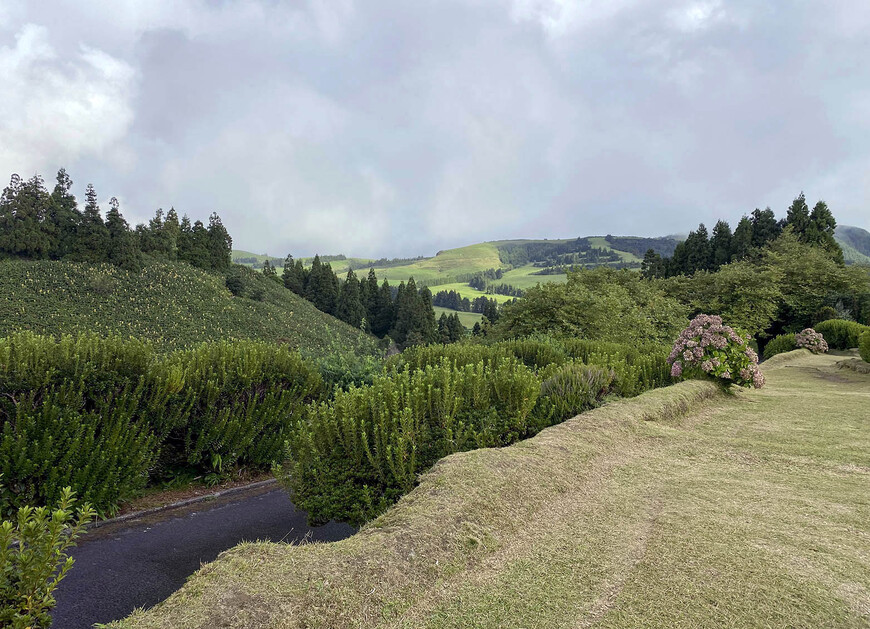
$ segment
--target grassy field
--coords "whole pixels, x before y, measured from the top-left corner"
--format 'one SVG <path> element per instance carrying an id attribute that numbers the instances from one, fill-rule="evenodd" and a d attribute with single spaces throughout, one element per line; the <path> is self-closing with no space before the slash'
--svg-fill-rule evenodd
<path id="1" fill-rule="evenodd" d="M 469 312 L 459 312 L 451 309 L 440 307 L 434 307 L 436 319 L 440 317 L 442 313 L 449 315 L 458 314 L 460 321 L 465 327 L 469 329 L 473 328 L 474 324 L 481 321 L 483 315 Z"/>
<path id="2" fill-rule="evenodd" d="M 226 289 L 223 276 L 208 274 L 183 263 L 146 265 L 140 273 L 132 273 L 110 265 L 93 265 L 46 261 L 2 261 L 0 265 L 0 337 L 21 329 L 52 335 L 80 332 L 118 334 L 151 340 L 166 349 L 195 345 L 203 341 L 242 338 L 285 342 L 306 352 L 319 354 L 337 347 L 344 351 L 367 351 L 375 345 L 373 339 L 317 309 L 310 303 L 260 275 L 250 272 L 250 280 L 263 289 L 264 301 L 235 297 Z"/>
<path id="3" fill-rule="evenodd" d="M 151 611 L 140 612 L 113 626 L 130 628 L 257 627 L 511 628 L 644 627 L 867 627 L 870 622 L 870 376 L 834 368 L 837 358 L 799 350 L 766 362 L 767 388 L 724 395 L 711 383 L 687 382 L 593 410 L 515 446 L 456 454 L 439 462 L 397 506 L 344 542 L 295 546 L 266 543 L 244 543 L 202 568 L 181 590 Z"/>

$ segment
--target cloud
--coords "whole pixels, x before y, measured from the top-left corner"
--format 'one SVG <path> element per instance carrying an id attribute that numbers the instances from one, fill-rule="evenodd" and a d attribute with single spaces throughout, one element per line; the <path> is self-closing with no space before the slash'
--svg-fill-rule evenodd
<path id="1" fill-rule="evenodd" d="M 0 168 L 7 173 L 18 172 L 22 167 L 27 169 L 21 175 L 27 175 L 49 163 L 73 161 L 86 156 L 107 159 L 117 159 L 124 154 L 117 150 L 119 142 L 125 135 L 135 115 L 128 99 L 135 82 L 135 72 L 130 65 L 95 48 L 83 46 L 70 58 L 61 57 L 50 43 L 48 29 L 34 24 L 25 24 L 16 32 L 14 45 L 0 48 L 0 72 L 5 92 L 0 101 L 0 134 L 4 138 L 0 148 Z"/>
<path id="2" fill-rule="evenodd" d="M 132 223 L 170 204 L 198 219 L 218 210 L 240 248 L 283 254 L 416 255 L 487 239 L 620 233 L 646 235 L 681 232 L 723 216 L 735 223 L 742 213 L 769 204 L 781 214 L 798 191 L 827 200 L 841 223 L 867 226 L 870 194 L 863 175 L 870 160 L 869 69 L 854 60 L 870 57 L 870 8 L 859 0 L 785 6 L 737 0 L 475 0 L 403 1 L 315 0 L 285 4 L 264 0 L 167 2 L 52 0 L 46 3 L 16 3 L 0 13 L 0 82 L 11 94 L 0 99 L 0 168 L 25 173 L 67 167 L 78 185 L 93 180 L 101 196 L 118 195 Z"/>

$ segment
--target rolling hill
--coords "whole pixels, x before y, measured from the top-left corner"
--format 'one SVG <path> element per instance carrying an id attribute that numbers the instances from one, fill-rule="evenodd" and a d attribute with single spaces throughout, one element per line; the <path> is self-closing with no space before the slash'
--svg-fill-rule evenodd
<path id="1" fill-rule="evenodd" d="M 309 355 L 350 352 L 365 353 L 375 350 L 374 339 L 315 308 L 312 304 L 255 272 L 242 270 L 248 294 L 257 298 L 235 297 L 226 289 L 224 276 L 208 274 L 185 263 L 151 263 L 140 272 L 129 272 L 108 264 L 91 265 L 68 262 L 11 260 L 0 262 L 0 337 L 21 330 L 54 335 L 83 332 L 132 336 L 149 340 L 165 350 L 187 347 L 206 341 L 243 338 L 286 343 Z"/>
<path id="2" fill-rule="evenodd" d="M 835 237 L 843 250 L 844 256 L 847 263 L 860 264 L 870 264 L 870 232 L 859 227 L 841 225 L 836 228 Z"/>

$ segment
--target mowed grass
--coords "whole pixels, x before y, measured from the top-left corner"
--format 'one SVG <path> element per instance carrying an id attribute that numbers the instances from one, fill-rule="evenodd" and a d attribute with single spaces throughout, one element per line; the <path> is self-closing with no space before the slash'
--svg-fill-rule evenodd
<path id="1" fill-rule="evenodd" d="M 222 275 L 211 275 L 184 263 L 151 263 L 135 274 L 107 264 L 95 265 L 48 261 L 2 261 L 0 265 L 0 337 L 23 330 L 54 336 L 86 332 L 132 336 L 154 342 L 160 349 L 169 350 L 192 346 L 202 342 L 229 339 L 251 339 L 289 344 L 310 355 L 341 352 L 374 352 L 375 340 L 356 329 L 318 310 L 310 303 L 274 282 L 250 272 L 251 277 L 263 290 L 263 301 L 231 296 Z"/>
<path id="2" fill-rule="evenodd" d="M 686 382 L 591 411 L 512 447 L 469 452 L 446 457 L 394 508 L 342 543 L 293 545 L 244 543 L 203 567 L 181 590 L 151 611 L 141 612 L 112 626 L 129 628 L 258 627 L 510 628 L 645 627 L 868 627 L 870 617 L 870 376 L 834 368 L 836 357 L 814 356 L 801 349 L 766 365 L 767 388 L 724 396 L 712 383 Z"/>
<path id="3" fill-rule="evenodd" d="M 482 315 L 477 313 L 467 312 L 461 312 L 446 308 L 434 306 L 436 321 L 441 315 L 443 313 L 449 316 L 453 314 L 458 314 L 460 321 L 466 328 L 471 329 L 474 325 L 482 320 Z"/>
<path id="4" fill-rule="evenodd" d="M 597 248 L 602 248 L 610 251 L 614 251 L 618 253 L 622 262 L 639 262 L 643 260 L 632 253 L 614 249 L 607 241 L 604 237 L 589 237 L 588 240 L 591 246 Z"/>
<path id="5" fill-rule="evenodd" d="M 473 245 L 443 251 L 431 258 L 427 258 L 407 265 L 383 268 L 374 267 L 379 280 L 387 279 L 392 283 L 407 281 L 410 277 L 414 277 L 415 281 L 436 281 L 442 278 L 446 281 L 453 276 L 473 273 L 502 266 L 497 248 L 492 243 L 481 243 Z"/>

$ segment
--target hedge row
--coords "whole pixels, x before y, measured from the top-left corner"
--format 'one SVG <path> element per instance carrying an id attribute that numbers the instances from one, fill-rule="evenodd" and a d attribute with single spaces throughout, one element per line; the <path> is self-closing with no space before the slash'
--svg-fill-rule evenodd
<path id="1" fill-rule="evenodd" d="M 862 335 L 859 340 L 859 352 L 862 359 L 870 364 L 870 331 L 865 331 Z"/>
<path id="2" fill-rule="evenodd" d="M 227 465 L 244 464 L 265 466 L 280 458 L 287 429 L 309 401 L 322 399 L 324 388 L 319 374 L 288 349 L 250 341 L 212 343 L 159 358 L 150 344 L 137 340 L 89 335 L 56 339 L 23 332 L 0 340 L 0 472 L 4 481 L 0 493 L 0 514 L 7 515 L 24 504 L 51 504 L 60 499 L 62 487 L 72 486 L 79 497 L 104 512 L 142 488 L 150 478 L 170 475 L 179 468 L 191 468 L 199 473 L 214 472 Z"/>
<path id="3" fill-rule="evenodd" d="M 779 335 L 770 340 L 764 348 L 763 357 L 766 360 L 778 354 L 790 351 L 797 349 L 795 333 L 785 334 Z"/>
<path id="4" fill-rule="evenodd" d="M 831 319 L 817 324 L 814 328 L 817 332 L 821 333 L 828 344 L 830 349 L 843 350 L 859 347 L 859 338 L 865 331 L 870 331 L 870 327 L 856 322 L 839 319 Z"/>
<path id="5" fill-rule="evenodd" d="M 298 506 L 307 511 L 313 523 L 335 519 L 360 524 L 378 515 L 414 486 L 418 476 L 445 455 L 469 449 L 507 445 L 596 406 L 609 394 L 635 395 L 644 390 L 671 383 L 666 347 L 639 349 L 620 345 L 544 338 L 502 342 L 490 345 L 460 344 L 413 347 L 390 359 L 386 371 L 370 385 L 336 392 L 334 400 L 310 407 L 307 415 L 296 423 L 288 444 L 287 462 L 276 471 Z"/>

